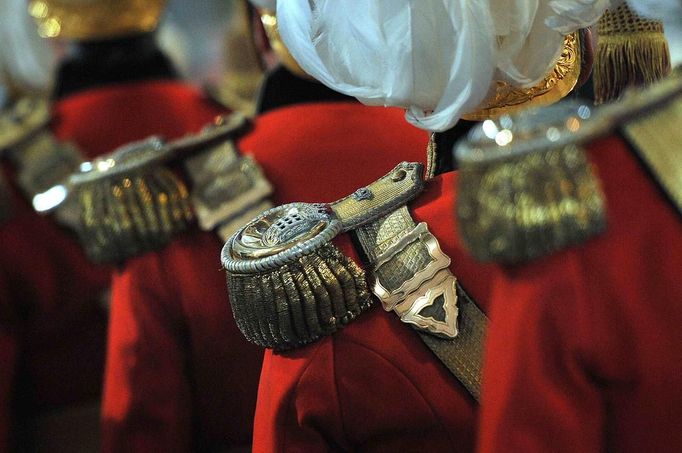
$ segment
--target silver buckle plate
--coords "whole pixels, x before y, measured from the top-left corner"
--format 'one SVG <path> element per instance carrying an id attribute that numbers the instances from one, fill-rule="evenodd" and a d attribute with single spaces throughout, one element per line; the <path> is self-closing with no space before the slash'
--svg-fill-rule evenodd
<path id="1" fill-rule="evenodd" d="M 458 313 L 456 287 L 456 279 L 448 269 L 451 260 L 441 249 L 437 239 L 428 229 L 427 224 L 422 222 L 377 257 L 374 272 L 375 279 L 372 291 L 380 300 L 386 311 L 395 311 L 400 317 L 403 322 L 413 324 L 418 328 L 433 334 L 450 338 L 455 338 L 457 334 L 457 317 Z M 387 289 L 387 285 L 382 282 L 377 271 L 390 260 L 399 259 L 408 246 L 416 242 L 422 244 L 426 247 L 431 259 L 425 267 L 414 271 L 412 277 L 404 281 L 397 289 L 392 291 Z M 443 320 L 422 314 L 424 310 L 441 302 L 444 313 Z"/>

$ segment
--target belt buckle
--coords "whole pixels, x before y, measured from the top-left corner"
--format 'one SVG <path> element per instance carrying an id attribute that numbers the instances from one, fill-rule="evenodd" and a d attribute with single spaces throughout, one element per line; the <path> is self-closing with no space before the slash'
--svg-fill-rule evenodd
<path id="1" fill-rule="evenodd" d="M 374 267 L 374 283 L 371 291 L 380 299 L 385 311 L 395 311 L 403 322 L 414 325 L 419 329 L 438 336 L 453 338 L 457 337 L 457 318 L 458 314 L 456 286 L 456 279 L 448 269 L 451 260 L 441 249 L 437 239 L 428 229 L 423 221 L 377 257 Z M 395 290 L 386 289 L 388 285 L 381 281 L 378 270 L 393 259 L 400 259 L 401 254 L 412 244 L 417 242 L 425 246 L 431 259 L 427 265 L 414 271 L 412 277 L 406 280 Z M 428 308 L 441 303 L 444 314 L 441 319 L 422 313 Z"/>

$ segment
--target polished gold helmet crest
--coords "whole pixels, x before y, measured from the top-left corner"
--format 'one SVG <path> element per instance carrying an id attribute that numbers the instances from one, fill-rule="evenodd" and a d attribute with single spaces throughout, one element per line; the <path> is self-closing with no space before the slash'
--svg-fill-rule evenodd
<path id="1" fill-rule="evenodd" d="M 286 68 L 296 75 L 306 78 L 312 78 L 300 66 L 294 58 L 284 43 L 279 32 L 277 18 L 275 12 L 262 8 L 258 8 L 257 10 L 260 16 L 262 24 L 266 33 L 272 49 Z"/>
<path id="2" fill-rule="evenodd" d="M 70 39 L 83 40 L 97 40 L 108 39 L 137 33 L 150 32 L 158 25 L 166 0 L 30 0 L 29 5 L 29 12 L 37 21 L 39 34 L 46 38 L 62 37 Z"/>
<path id="3" fill-rule="evenodd" d="M 544 79 L 534 86 L 529 88 L 518 88 L 504 81 L 495 82 L 494 92 L 483 105 L 477 111 L 463 115 L 464 120 L 479 121 L 499 117 L 505 114 L 512 114 L 526 108 L 533 106 L 537 107 L 550 105 L 562 99 L 574 89 L 579 79 L 581 70 L 581 50 L 579 34 L 575 33 L 566 36 L 564 40 L 564 48 L 554 66 Z"/>

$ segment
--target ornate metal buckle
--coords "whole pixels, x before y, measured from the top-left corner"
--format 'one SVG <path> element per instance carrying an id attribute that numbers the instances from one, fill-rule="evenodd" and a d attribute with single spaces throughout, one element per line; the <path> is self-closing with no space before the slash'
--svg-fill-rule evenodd
<path id="1" fill-rule="evenodd" d="M 440 336 L 455 338 L 457 334 L 457 317 L 458 313 L 456 287 L 456 279 L 448 270 L 451 260 L 441 249 L 435 236 L 430 233 L 426 223 L 420 223 L 377 257 L 373 272 L 375 280 L 372 291 L 381 301 L 385 311 L 395 311 L 403 322 L 412 324 L 421 329 Z M 412 278 L 406 279 L 396 290 L 387 290 L 388 285 L 381 281 L 380 268 L 393 260 L 405 261 L 404 269 L 408 272 L 413 272 Z M 431 259 L 424 267 L 415 270 L 410 268 L 409 261 L 405 256 L 407 247 L 417 242 L 425 247 Z M 427 307 L 434 307 L 438 303 L 442 303 L 443 314 L 442 319 L 422 314 Z"/>
<path id="2" fill-rule="evenodd" d="M 378 276 L 375 280 L 373 291 L 381 301 L 386 311 L 391 311 L 402 301 L 421 287 L 423 283 L 433 278 L 437 272 L 443 269 L 447 269 L 451 261 L 447 255 L 443 254 L 435 237 L 429 232 L 426 224 L 422 222 L 411 231 L 405 235 L 397 242 L 389 247 L 385 252 L 378 256 L 374 267 L 375 275 L 380 267 L 396 257 L 405 250 L 408 245 L 417 242 L 424 244 L 427 248 L 432 259 L 426 267 L 417 271 L 412 278 L 403 282 L 399 288 L 393 291 L 389 291 Z"/>
<path id="3" fill-rule="evenodd" d="M 399 315 L 402 322 L 415 325 L 419 329 L 440 336 L 455 338 L 458 334 L 457 321 L 459 312 L 457 304 L 456 279 L 449 271 L 445 270 L 440 272 L 432 279 L 426 283 L 394 308 L 395 313 Z M 423 314 L 425 310 L 431 307 L 437 308 L 436 304 L 441 303 L 444 313 L 442 319 L 437 318 Z"/>

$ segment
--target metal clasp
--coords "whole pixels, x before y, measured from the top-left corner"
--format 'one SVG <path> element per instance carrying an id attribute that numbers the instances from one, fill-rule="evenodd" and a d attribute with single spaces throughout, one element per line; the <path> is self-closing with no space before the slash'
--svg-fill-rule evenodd
<path id="1" fill-rule="evenodd" d="M 458 314 L 456 286 L 456 279 L 449 270 L 451 260 L 441 249 L 437 239 L 428 229 L 427 224 L 422 222 L 385 251 L 377 257 L 374 267 L 374 278 L 373 292 L 380 300 L 385 310 L 397 312 L 403 322 L 415 325 L 419 329 L 440 336 L 454 339 L 457 335 L 457 318 Z M 406 269 L 412 273 L 412 277 L 406 280 L 396 289 L 392 291 L 387 289 L 387 285 L 382 282 L 377 271 L 384 265 L 394 259 L 400 259 L 400 255 L 404 253 L 407 247 L 415 242 L 419 242 L 425 246 L 431 259 L 426 266 L 420 269 Z M 442 302 L 444 314 L 443 320 L 422 314 L 426 308 Z M 413 261 L 404 260 L 406 266 Z"/>

